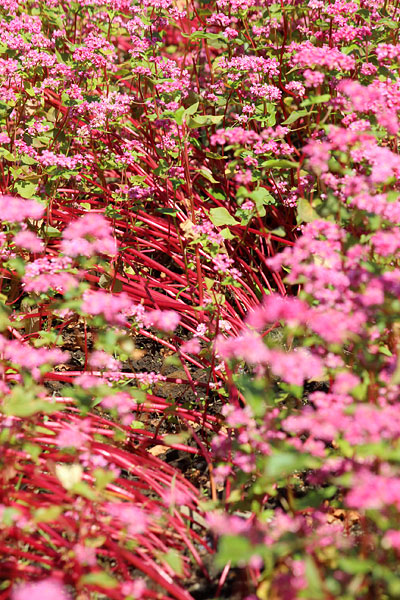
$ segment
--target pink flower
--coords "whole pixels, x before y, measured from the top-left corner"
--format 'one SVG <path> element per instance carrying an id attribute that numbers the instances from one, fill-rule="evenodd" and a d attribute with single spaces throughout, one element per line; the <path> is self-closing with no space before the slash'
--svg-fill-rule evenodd
<path id="1" fill-rule="evenodd" d="M 389 547 L 397 549 L 395 550 L 400 550 L 400 531 L 396 530 L 388 530 L 385 534 L 382 541 L 382 545 L 385 547 Z"/>
<path id="2" fill-rule="evenodd" d="M 345 394 L 350 391 L 360 383 L 359 377 L 349 372 L 341 372 L 336 375 L 334 383 L 332 387 L 332 392 L 339 394 Z"/>
<path id="3" fill-rule="evenodd" d="M 189 504 L 191 499 L 190 495 L 183 489 L 178 489 L 176 485 L 169 488 L 163 492 L 161 494 L 163 501 L 170 506 L 172 505 L 181 506 Z"/>
<path id="4" fill-rule="evenodd" d="M 338 48 L 330 48 L 325 45 L 321 47 L 314 46 L 309 40 L 300 44 L 292 44 L 292 48 L 296 52 L 291 62 L 295 65 L 306 66 L 321 66 L 326 67 L 329 69 L 338 69 L 344 71 L 352 70 L 355 66 L 355 60 L 352 56 L 343 54 Z"/>
<path id="5" fill-rule="evenodd" d="M 128 533 L 133 536 L 143 533 L 147 529 L 148 523 L 148 518 L 145 512 L 140 508 L 129 503 L 119 502 L 114 503 L 110 502 L 105 507 L 108 513 L 118 521 L 126 528 Z"/>
<path id="6" fill-rule="evenodd" d="M 206 520 L 210 528 L 218 535 L 223 535 L 228 532 L 232 535 L 246 534 L 251 528 L 251 524 L 249 520 L 234 515 L 230 515 L 214 511 L 206 514 Z"/>
<path id="7" fill-rule="evenodd" d="M 67 271 L 71 266 L 71 259 L 64 257 L 55 257 L 53 258 L 43 257 L 27 264 L 23 280 L 25 291 L 32 291 L 38 293 L 46 292 L 50 289 L 63 293 L 69 289 L 78 286 L 78 281 L 76 277 Z"/>
<path id="8" fill-rule="evenodd" d="M 97 387 L 102 385 L 107 384 L 107 380 L 104 377 L 95 375 L 85 372 L 75 378 L 74 383 L 84 389 L 88 389 Z"/>
<path id="9" fill-rule="evenodd" d="M 75 554 L 76 559 L 80 565 L 96 566 L 97 563 L 96 558 L 96 552 L 95 548 L 88 547 L 82 544 L 76 544 L 73 549 Z"/>
<path id="10" fill-rule="evenodd" d="M 36 583 L 26 583 L 12 589 L 12 600 L 70 600 L 70 597 L 63 585 L 53 578 L 48 578 Z"/>
<path id="11" fill-rule="evenodd" d="M 6 195 L 0 196 L 0 220 L 3 221 L 15 222 L 19 223 L 29 218 L 36 220 L 41 219 L 46 208 L 34 200 L 23 199 Z"/>
<path id="12" fill-rule="evenodd" d="M 104 254 L 112 256 L 116 255 L 116 245 L 110 225 L 103 215 L 95 213 L 88 213 L 79 219 L 70 223 L 63 232 L 62 237 L 61 249 L 64 254 L 71 257 L 84 256 L 89 257 L 95 254 Z"/>
<path id="13" fill-rule="evenodd" d="M 132 303 L 127 294 L 123 292 L 119 294 L 114 294 L 101 290 L 88 290 L 83 295 L 83 302 L 81 306 L 82 310 L 92 316 L 102 315 L 105 320 L 110 324 L 125 325 L 127 322 L 126 315 L 132 307 Z"/>
<path id="14" fill-rule="evenodd" d="M 270 350 L 268 358 L 268 363 L 272 371 L 276 376 L 281 377 L 286 383 L 302 386 L 305 380 L 311 380 L 320 378 L 323 373 L 323 363 L 318 357 L 314 356 L 305 349 L 301 348 L 292 352 L 284 352 L 276 350 Z"/>
<path id="15" fill-rule="evenodd" d="M 179 324 L 181 319 L 178 313 L 171 311 L 154 310 L 148 312 L 143 315 L 143 322 L 146 327 L 150 327 L 152 326 L 162 331 L 169 332 L 174 331 Z"/>
<path id="16" fill-rule="evenodd" d="M 69 360 L 69 353 L 57 349 L 35 348 L 27 344 L 22 343 L 17 340 L 8 340 L 0 335 L 0 351 L 5 359 L 19 367 L 30 371 L 35 379 L 40 378 L 40 367 L 47 365 L 51 365 L 63 363 Z"/>
<path id="17" fill-rule="evenodd" d="M 78 449 L 82 447 L 87 440 L 87 436 L 78 430 L 73 428 L 65 429 L 59 433 L 55 441 L 55 442 L 59 447 L 64 448 L 70 447 Z"/>
<path id="18" fill-rule="evenodd" d="M 89 365 L 93 368 L 103 369 L 113 371 L 118 371 L 121 367 L 121 363 L 116 359 L 107 353 L 101 350 L 97 350 L 92 353 L 89 358 Z"/>
<path id="19" fill-rule="evenodd" d="M 129 596 L 135 600 L 140 600 L 143 596 L 146 589 L 146 585 L 143 579 L 138 579 L 133 582 L 126 582 L 122 583 L 121 587 L 121 591 L 125 596 Z"/>
<path id="20" fill-rule="evenodd" d="M 247 324 L 257 329 L 262 329 L 265 325 L 274 323 L 278 321 L 282 321 L 287 324 L 292 326 L 306 322 L 309 316 L 309 308 L 306 303 L 296 298 L 288 297 L 283 297 L 277 294 L 272 294 L 265 297 L 261 306 L 254 309 L 248 316 L 246 320 Z"/>
<path id="21" fill-rule="evenodd" d="M 269 357 L 269 351 L 268 349 L 260 337 L 250 333 L 246 333 L 236 337 L 227 339 L 221 336 L 218 336 L 215 343 L 216 351 L 223 359 L 227 360 L 234 359 L 239 360 L 241 359 L 245 361 L 249 364 L 263 364 L 267 362 Z"/>
<path id="22" fill-rule="evenodd" d="M 346 499 L 346 505 L 359 509 L 371 509 L 380 510 L 393 504 L 399 511 L 400 507 L 400 478 L 394 477 L 386 477 L 381 475 L 377 475 L 367 469 L 363 469 L 360 473 L 357 473 L 354 479 L 352 488 L 348 493 Z"/>
<path id="23" fill-rule="evenodd" d="M 318 71 L 313 71 L 309 69 L 308 69 L 304 71 L 303 75 L 305 79 L 305 83 L 306 87 L 317 87 L 323 83 L 324 79 L 324 74 Z"/>
<path id="24" fill-rule="evenodd" d="M 70 447 L 78 449 L 83 447 L 89 438 L 88 434 L 90 431 L 90 419 L 83 419 L 85 420 L 76 421 L 67 425 L 63 423 L 63 428 L 59 433 L 55 441 L 55 442 L 59 447 L 64 448 Z"/>
<path id="25" fill-rule="evenodd" d="M 328 343 L 342 343 L 353 334 L 360 333 L 366 319 L 365 314 L 359 311 L 352 314 L 346 314 L 338 310 L 325 308 L 324 310 L 321 309 L 317 312 L 313 312 L 309 322 L 309 327 L 323 339 Z"/>
<path id="26" fill-rule="evenodd" d="M 373 75 L 376 73 L 377 69 L 377 67 L 371 63 L 367 62 L 361 65 L 361 73 L 364 75 Z"/>
<path id="27" fill-rule="evenodd" d="M 101 404 L 103 407 L 109 410 L 116 410 L 124 425 L 128 425 L 134 420 L 133 407 L 133 402 L 132 398 L 128 393 L 122 392 L 117 392 L 115 394 L 103 397 Z"/>
<path id="28" fill-rule="evenodd" d="M 231 474 L 232 470 L 231 466 L 227 465 L 220 465 L 213 469 L 213 476 L 216 484 L 219 485 L 224 485 L 226 478 Z"/>
<path id="29" fill-rule="evenodd" d="M 29 230 L 22 230 L 15 235 L 13 240 L 15 244 L 20 247 L 25 248 L 35 253 L 42 252 L 44 248 L 44 245 L 41 239 L 37 237 L 34 233 Z"/>
<path id="30" fill-rule="evenodd" d="M 375 249 L 375 252 L 382 256 L 386 257 L 392 254 L 396 254 L 400 249 L 400 233 L 398 229 L 392 231 L 380 231 L 372 236 L 371 241 Z"/>
<path id="31" fill-rule="evenodd" d="M 193 338 L 185 342 L 181 347 L 181 351 L 186 353 L 197 354 L 201 351 L 201 347 L 198 338 L 194 337 Z"/>

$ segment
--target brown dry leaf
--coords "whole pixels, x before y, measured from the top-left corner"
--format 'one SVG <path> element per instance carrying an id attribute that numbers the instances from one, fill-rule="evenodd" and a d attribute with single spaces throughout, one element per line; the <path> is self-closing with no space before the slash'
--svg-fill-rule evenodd
<path id="1" fill-rule="evenodd" d="M 150 454 L 156 457 L 166 453 L 168 449 L 168 447 L 161 445 L 156 445 L 151 448 L 148 451 Z"/>
<path id="2" fill-rule="evenodd" d="M 136 348 L 132 351 L 131 356 L 132 359 L 137 361 L 141 359 L 146 355 L 146 351 L 144 350 L 138 349 Z"/>
<path id="3" fill-rule="evenodd" d="M 357 522 L 360 518 L 360 514 L 356 511 L 341 509 L 335 509 L 327 518 L 327 522 L 331 524 L 336 520 L 340 520 L 342 521 L 347 520 L 353 523 Z"/>

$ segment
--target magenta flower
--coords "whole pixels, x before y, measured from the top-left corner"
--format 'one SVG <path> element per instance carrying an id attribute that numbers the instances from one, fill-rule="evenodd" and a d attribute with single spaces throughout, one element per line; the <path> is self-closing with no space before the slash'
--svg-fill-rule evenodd
<path id="1" fill-rule="evenodd" d="M 123 292 L 119 294 L 114 294 L 101 290 L 88 290 L 83 296 L 82 310 L 92 316 L 102 315 L 109 324 L 123 325 L 127 322 L 126 316 L 132 307 L 132 303 L 127 294 Z"/>
<path id="2" fill-rule="evenodd" d="M 12 596 L 12 600 L 70 600 L 71 598 L 63 585 L 53 578 L 48 578 L 36 583 L 26 583 L 13 588 Z"/>
<path id="3" fill-rule="evenodd" d="M 6 221 L 20 223 L 29 218 L 36 220 L 41 219 L 46 208 L 36 201 L 5 195 L 2 196 L 0 196 L 0 221 Z"/>
<path id="4" fill-rule="evenodd" d="M 19 232 L 14 236 L 14 244 L 20 247 L 25 248 L 35 253 L 42 252 L 44 248 L 44 245 L 41 239 L 37 237 L 34 233 L 29 230 L 23 230 Z"/>
<path id="5" fill-rule="evenodd" d="M 181 319 L 179 314 L 174 311 L 153 310 L 148 312 L 143 315 L 143 322 L 146 327 L 150 327 L 152 326 L 162 331 L 169 332 L 174 331 L 179 324 Z"/>
<path id="6" fill-rule="evenodd" d="M 116 243 L 112 235 L 112 231 L 110 225 L 103 215 L 95 213 L 88 213 L 79 219 L 71 222 L 63 232 L 61 249 L 64 254 L 71 257 L 84 256 L 89 257 L 95 254 L 103 254 L 113 256 L 116 254 Z"/>

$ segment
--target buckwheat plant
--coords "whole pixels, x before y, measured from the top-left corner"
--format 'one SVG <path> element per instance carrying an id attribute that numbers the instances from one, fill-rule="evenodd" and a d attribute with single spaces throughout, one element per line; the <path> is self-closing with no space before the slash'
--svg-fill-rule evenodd
<path id="1" fill-rule="evenodd" d="M 0 0 L 0 598 L 7 600 L 104 600 L 223 598 L 233 594 L 249 600 L 394 598 L 400 596 L 399 551 L 399 362 L 400 223 L 398 134 L 400 105 L 398 36 L 400 8 L 397 0 L 231 0 Z"/>

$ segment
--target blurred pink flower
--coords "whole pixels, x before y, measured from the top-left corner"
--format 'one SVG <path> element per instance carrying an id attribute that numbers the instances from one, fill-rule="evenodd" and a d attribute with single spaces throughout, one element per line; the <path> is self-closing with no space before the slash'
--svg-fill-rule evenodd
<path id="1" fill-rule="evenodd" d="M 22 230 L 15 235 L 13 240 L 15 245 L 29 250 L 32 252 L 42 252 L 44 248 L 44 245 L 41 239 L 36 236 L 32 231 L 28 230 Z"/>
<path id="2" fill-rule="evenodd" d="M 36 583 L 27 583 L 14 587 L 12 593 L 12 600 L 70 600 L 70 596 L 63 585 L 53 578 L 48 578 Z"/>
<path id="3" fill-rule="evenodd" d="M 41 219 L 44 213 L 45 207 L 34 200 L 30 200 L 6 195 L 0 196 L 0 221 L 5 221 L 21 223 L 26 219 L 29 218 L 36 220 Z"/>

